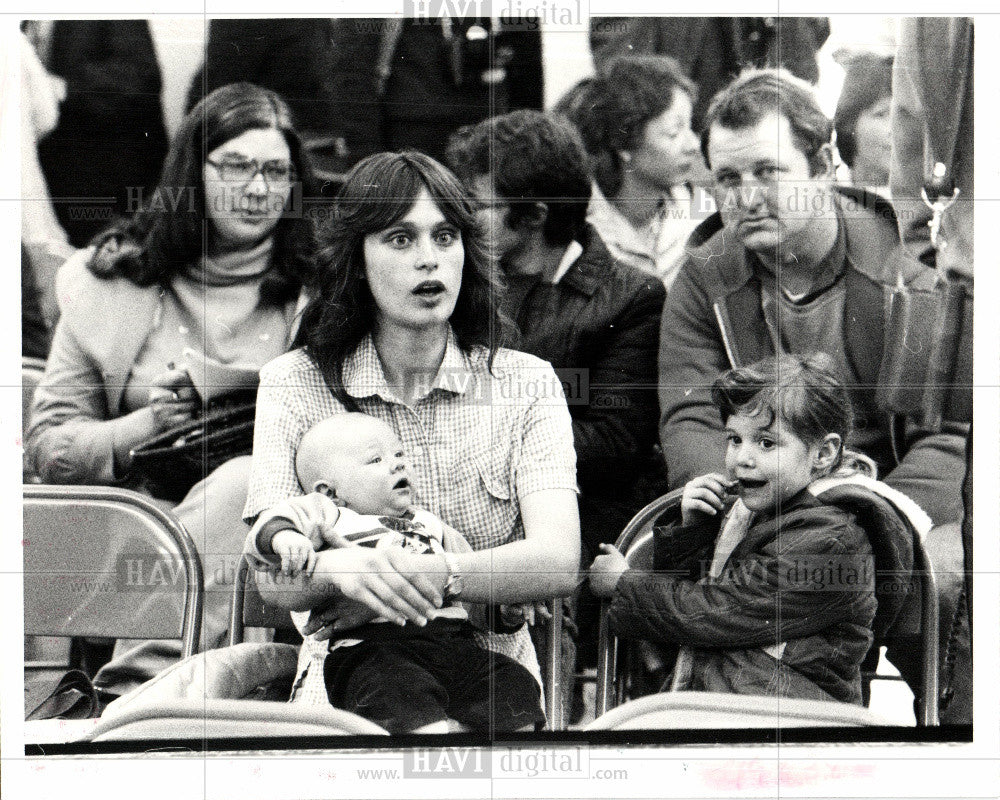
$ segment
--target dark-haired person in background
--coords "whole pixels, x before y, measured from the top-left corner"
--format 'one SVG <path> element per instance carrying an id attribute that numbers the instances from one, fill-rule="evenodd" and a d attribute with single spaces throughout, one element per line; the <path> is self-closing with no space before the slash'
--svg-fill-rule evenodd
<path id="1" fill-rule="evenodd" d="M 594 185 L 587 216 L 615 258 L 659 277 L 668 290 L 684 255 L 684 244 L 697 223 L 715 209 L 710 205 L 700 217 L 696 206 L 692 215 L 692 190 L 686 183 L 702 169 L 698 141 L 690 126 L 696 88 L 672 58 L 647 55 L 618 57 L 609 64 L 605 74 L 582 80 L 553 110 L 566 116 L 578 129 L 590 160 Z"/>
<path id="2" fill-rule="evenodd" d="M 656 447 L 656 364 L 657 328 L 666 293 L 660 280 L 614 258 L 585 217 L 591 184 L 586 155 L 574 126 L 560 116 L 524 110 L 488 120 L 455 135 L 449 146 L 449 160 L 479 202 L 481 220 L 488 229 L 509 290 L 502 308 L 515 322 L 521 338 L 516 346 L 551 363 L 568 389 L 576 454 L 583 556 L 587 564 L 603 542 L 613 542 L 634 513 L 665 490 L 664 468 Z M 576 618 L 580 626 L 581 662 L 588 663 L 596 650 L 596 603 L 584 594 Z"/>
<path id="3" fill-rule="evenodd" d="M 891 145 L 890 108 L 892 100 L 892 84 L 893 58 L 872 53 L 857 53 L 847 62 L 845 79 L 834 117 L 834 124 L 838 152 L 851 171 L 851 182 L 856 186 L 887 193 L 889 183 L 889 168 Z"/>
<path id="4" fill-rule="evenodd" d="M 877 197 L 834 185 L 830 121 L 819 108 L 810 86 L 781 70 L 748 71 L 717 95 L 709 109 L 701 143 L 714 179 L 720 215 L 707 220 L 693 235 L 691 251 L 667 300 L 660 337 L 661 434 L 671 486 L 681 486 L 694 476 L 717 470 L 724 460 L 719 421 L 708 392 L 716 374 L 774 354 L 824 352 L 833 358 L 839 378 L 850 390 L 857 428 L 846 444 L 876 461 L 881 479 L 918 502 L 938 527 L 931 531 L 926 542 L 941 581 L 943 620 L 961 588 L 961 548 L 955 524 L 962 517 L 961 488 L 965 426 L 948 424 L 936 434 L 908 422 L 904 441 L 894 441 L 890 413 L 874 403 L 883 349 L 887 293 L 896 282 L 898 234 L 892 209 Z M 919 690 L 919 650 L 912 641 L 890 643 L 889 656 L 915 691 Z M 912 288 L 929 288 L 935 281 L 934 271 L 912 261 L 902 265 L 904 281 Z"/>
<path id="5" fill-rule="evenodd" d="M 614 258 L 585 218 L 590 182 L 587 160 L 576 131 L 562 117 L 524 110 L 488 120 L 455 136 L 449 148 L 450 161 L 477 199 L 508 286 L 504 310 L 520 332 L 519 347 L 550 362 L 573 387 L 589 383 L 589 396 L 569 397 L 577 456 L 583 542 L 594 552 L 600 542 L 613 541 L 633 513 L 654 497 L 662 472 L 654 456 L 657 411 L 655 394 L 657 326 L 665 294 L 658 280 Z"/>

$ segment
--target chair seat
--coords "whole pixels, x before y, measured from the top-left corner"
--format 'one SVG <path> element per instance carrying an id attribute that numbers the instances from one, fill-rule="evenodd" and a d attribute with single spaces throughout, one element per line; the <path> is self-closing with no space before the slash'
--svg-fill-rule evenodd
<path id="1" fill-rule="evenodd" d="M 87 737 L 89 741 L 227 739 L 251 737 L 258 741 L 270 738 L 300 736 L 388 735 L 387 731 L 362 717 L 331 707 L 248 700 L 214 699 L 184 699 L 146 705 L 133 705 L 121 713 L 103 718 Z"/>
<path id="2" fill-rule="evenodd" d="M 584 730 L 700 729 L 743 728 L 833 727 L 885 726 L 895 724 L 861 706 L 835 702 L 719 693 L 685 691 L 646 696 L 614 708 L 587 725 Z"/>

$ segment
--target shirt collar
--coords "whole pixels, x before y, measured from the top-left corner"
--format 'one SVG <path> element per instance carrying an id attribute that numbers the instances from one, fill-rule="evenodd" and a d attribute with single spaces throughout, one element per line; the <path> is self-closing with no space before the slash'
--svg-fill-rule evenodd
<path id="1" fill-rule="evenodd" d="M 591 198 L 588 206 L 587 221 L 601 232 L 602 236 L 608 235 L 613 238 L 615 247 L 634 256 L 654 261 L 655 236 L 646 235 L 654 229 L 651 225 L 648 231 L 635 229 L 632 224 L 603 194 L 597 184 L 593 182 Z M 659 228 L 660 214 L 654 217 L 656 230 Z M 660 205 L 661 211 L 665 208 L 667 198 L 663 198 Z"/>
<path id="2" fill-rule="evenodd" d="M 388 402 L 403 403 L 398 394 L 388 383 L 371 334 L 365 335 L 356 349 L 345 361 L 343 371 L 344 386 L 347 394 L 356 399 L 377 396 Z M 459 345 L 453 330 L 450 326 L 443 360 L 433 380 L 428 382 L 428 390 L 424 397 L 436 390 L 446 391 L 455 394 L 465 394 L 470 382 L 466 380 L 455 380 L 456 376 L 469 374 L 472 368 L 470 361 Z"/>

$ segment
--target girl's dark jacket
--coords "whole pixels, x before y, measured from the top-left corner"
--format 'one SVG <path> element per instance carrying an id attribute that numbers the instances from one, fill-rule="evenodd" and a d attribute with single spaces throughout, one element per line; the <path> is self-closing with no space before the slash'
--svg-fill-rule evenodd
<path id="1" fill-rule="evenodd" d="M 610 606 L 611 629 L 620 636 L 687 645 L 696 649 L 692 688 L 706 691 L 791 697 L 861 703 L 861 664 L 873 640 L 872 625 L 876 609 L 874 560 L 868 537 L 848 512 L 820 501 L 804 490 L 785 503 L 780 514 L 756 514 L 745 537 L 735 548 L 719 578 L 708 582 L 695 582 L 708 571 L 721 520 L 715 516 L 698 525 L 665 527 L 656 531 L 653 572 L 628 570 L 618 582 Z M 761 649 L 785 642 L 780 660 Z"/>

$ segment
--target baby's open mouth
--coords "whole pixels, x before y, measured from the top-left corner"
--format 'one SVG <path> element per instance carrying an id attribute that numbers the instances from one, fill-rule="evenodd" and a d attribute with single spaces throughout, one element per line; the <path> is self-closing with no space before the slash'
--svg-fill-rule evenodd
<path id="1" fill-rule="evenodd" d="M 767 481 L 763 480 L 744 478 L 738 481 L 741 488 L 746 489 L 757 489 L 766 485 Z"/>
<path id="2" fill-rule="evenodd" d="M 408 489 L 410 488 L 409 478 L 402 478 L 393 486 L 393 490 Z"/>

